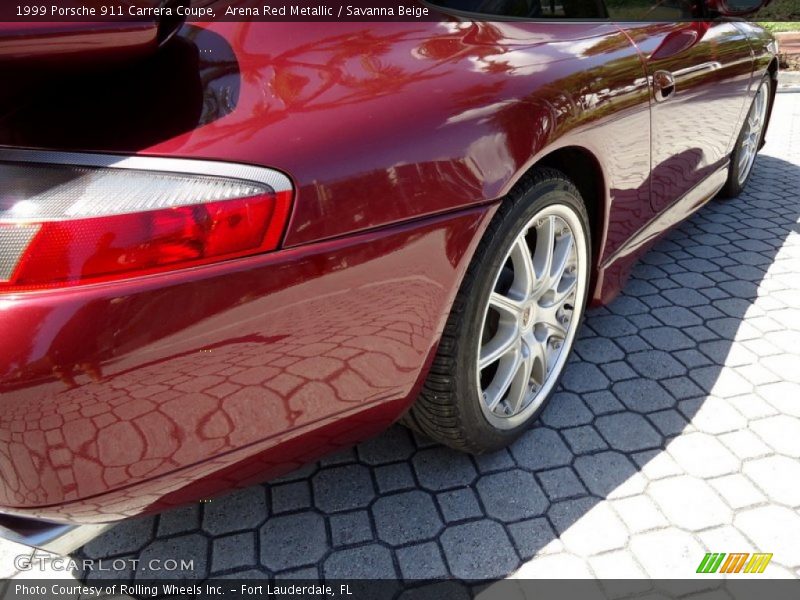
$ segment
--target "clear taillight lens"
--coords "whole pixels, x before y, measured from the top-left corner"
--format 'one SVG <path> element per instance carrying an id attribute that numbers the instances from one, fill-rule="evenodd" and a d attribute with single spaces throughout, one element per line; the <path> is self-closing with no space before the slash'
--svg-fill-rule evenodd
<path id="1" fill-rule="evenodd" d="M 118 160 L 90 155 L 53 155 L 55 161 L 83 160 L 95 164 L 45 164 L 30 160 L 36 153 L 0 152 L 0 291 L 96 282 L 200 265 L 276 249 L 287 221 L 292 198 L 290 181 L 278 172 L 262 168 L 198 161 L 138 158 Z"/>

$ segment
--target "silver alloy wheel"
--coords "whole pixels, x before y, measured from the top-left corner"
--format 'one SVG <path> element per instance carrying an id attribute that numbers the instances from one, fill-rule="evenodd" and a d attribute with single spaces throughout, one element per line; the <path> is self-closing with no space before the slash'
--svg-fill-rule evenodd
<path id="1" fill-rule="evenodd" d="M 570 206 L 555 204 L 546 207 L 533 216 L 514 241 L 500 268 L 484 310 L 477 365 L 480 405 L 487 420 L 498 429 L 509 429 L 519 426 L 537 410 L 548 396 L 568 357 L 583 309 L 588 266 L 588 251 L 581 218 Z"/>
<path id="2" fill-rule="evenodd" d="M 748 115 L 742 140 L 742 146 L 738 161 L 738 182 L 740 186 L 746 181 L 754 164 L 767 116 L 769 101 L 769 87 L 763 82 L 757 93 Z"/>

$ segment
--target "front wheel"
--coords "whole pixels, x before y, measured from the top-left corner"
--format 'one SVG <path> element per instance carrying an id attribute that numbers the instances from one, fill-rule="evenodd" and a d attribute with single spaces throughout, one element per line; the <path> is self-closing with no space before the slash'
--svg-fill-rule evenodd
<path id="1" fill-rule="evenodd" d="M 720 193 L 723 198 L 732 198 L 738 196 L 745 188 L 752 172 L 756 157 L 763 140 L 769 113 L 769 106 L 771 98 L 771 78 L 768 74 L 763 80 L 758 89 L 732 154 L 727 181 Z"/>
<path id="2" fill-rule="evenodd" d="M 477 453 L 498 449 L 514 441 L 539 414 L 555 390 L 570 353 L 586 304 L 591 263 L 589 225 L 586 208 L 576 187 L 559 171 L 541 168 L 525 177 L 500 207 L 479 246 L 458 293 L 427 380 L 419 398 L 404 419 L 407 424 L 438 441 L 458 449 Z"/>

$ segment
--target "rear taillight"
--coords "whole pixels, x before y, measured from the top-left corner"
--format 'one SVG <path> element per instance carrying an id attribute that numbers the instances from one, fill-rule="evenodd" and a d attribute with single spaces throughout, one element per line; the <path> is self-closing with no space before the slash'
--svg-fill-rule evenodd
<path id="1" fill-rule="evenodd" d="M 277 249 L 287 221 L 292 198 L 291 183 L 284 174 L 269 169 L 218 162 L 138 157 L 123 159 L 118 157 L 0 150 L 0 291 L 32 289 L 112 280 L 201 265 Z"/>

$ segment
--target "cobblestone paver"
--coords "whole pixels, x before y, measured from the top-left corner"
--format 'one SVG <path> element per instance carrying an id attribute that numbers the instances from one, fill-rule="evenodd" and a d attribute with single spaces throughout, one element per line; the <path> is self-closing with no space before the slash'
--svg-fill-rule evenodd
<path id="1" fill-rule="evenodd" d="M 90 558 L 195 557 L 195 570 L 186 577 L 378 577 L 398 579 L 528 577 L 691 577 L 705 552 L 773 552 L 766 576 L 800 577 L 800 228 L 800 102 L 789 94 L 779 96 L 769 143 L 758 160 L 748 192 L 733 201 L 714 201 L 678 228 L 642 258 L 622 296 L 608 307 L 590 311 L 561 389 L 538 423 L 508 450 L 474 458 L 438 447 L 399 426 L 351 451 L 263 485 L 206 503 L 119 525 L 80 551 Z M 13 554 L 12 546 L 1 546 L 2 556 Z"/>

